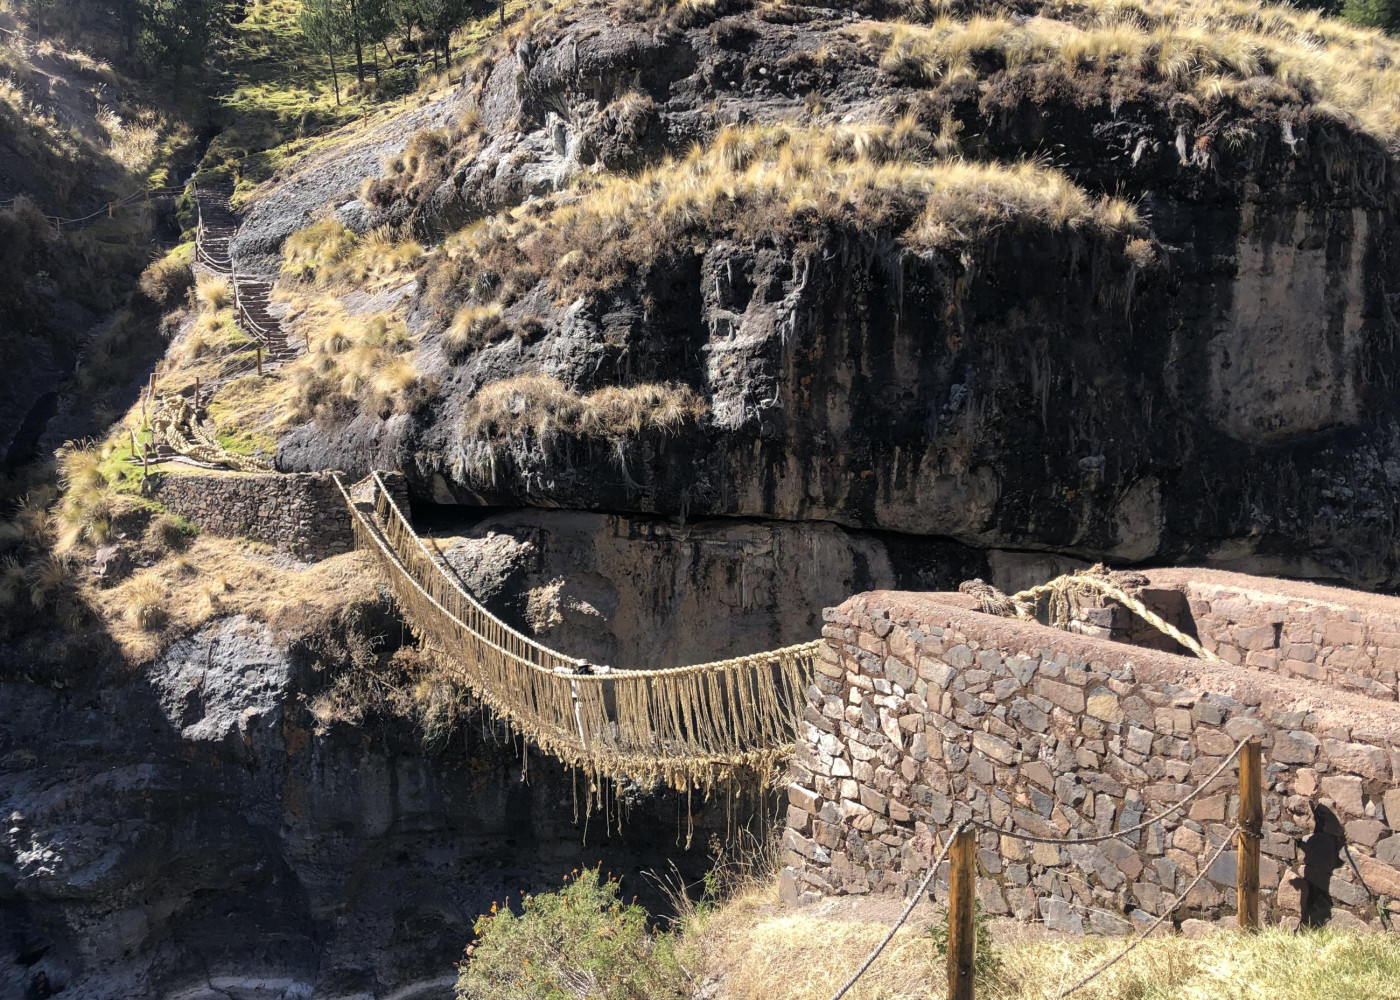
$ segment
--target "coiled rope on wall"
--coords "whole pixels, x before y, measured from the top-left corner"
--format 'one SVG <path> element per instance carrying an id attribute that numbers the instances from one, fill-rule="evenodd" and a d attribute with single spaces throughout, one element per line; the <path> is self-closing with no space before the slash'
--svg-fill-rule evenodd
<path id="1" fill-rule="evenodd" d="M 662 782 L 677 788 L 705 788 L 738 778 L 774 783 L 796 736 L 798 717 L 820 640 L 720 661 L 656 670 L 619 670 L 568 656 L 532 640 L 494 616 L 463 587 L 417 535 L 378 472 L 370 476 L 371 499 L 359 504 L 338 474 L 335 479 L 352 514 L 357 547 L 376 556 L 406 617 L 437 662 L 494 712 L 547 753 L 597 777 L 626 778 L 649 784 Z"/>

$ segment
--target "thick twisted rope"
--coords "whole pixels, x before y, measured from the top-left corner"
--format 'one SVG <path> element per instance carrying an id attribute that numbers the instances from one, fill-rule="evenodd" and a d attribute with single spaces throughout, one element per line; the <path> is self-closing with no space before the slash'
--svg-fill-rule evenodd
<path id="1" fill-rule="evenodd" d="M 237 471 L 255 473 L 272 471 L 271 466 L 255 459 L 228 451 L 200 425 L 191 403 L 181 395 L 163 397 L 160 406 L 151 418 L 151 427 L 155 443 L 162 444 L 178 454 L 207 464 L 222 465 Z"/>
<path id="2" fill-rule="evenodd" d="M 966 581 L 959 587 L 960 591 L 978 598 L 985 613 L 1030 620 L 1034 619 L 1039 600 L 1049 598 L 1050 625 L 1066 630 L 1071 618 L 1070 595 L 1076 592 L 1095 591 L 1110 599 L 1118 602 L 1201 659 L 1223 663 L 1217 655 L 1207 650 L 1194 638 L 1163 619 L 1140 600 L 1113 583 L 1102 564 L 1058 578 L 1009 596 L 981 580 Z"/>

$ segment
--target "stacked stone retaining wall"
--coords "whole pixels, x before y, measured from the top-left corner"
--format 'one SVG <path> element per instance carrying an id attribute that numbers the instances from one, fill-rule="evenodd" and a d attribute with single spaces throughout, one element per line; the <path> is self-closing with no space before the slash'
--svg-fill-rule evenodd
<path id="1" fill-rule="evenodd" d="M 172 512 L 184 516 L 202 530 L 221 537 L 241 537 L 263 542 L 306 561 L 314 561 L 351 550 L 354 544 L 351 516 L 329 473 L 286 474 L 249 474 L 227 473 L 193 474 L 180 473 L 163 475 L 154 489 L 155 498 Z"/>
<path id="2" fill-rule="evenodd" d="M 1400 705 L 1313 683 L 1132 646 L 976 612 L 963 595 L 864 594 L 826 612 L 826 638 L 791 769 L 782 890 L 792 905 L 828 894 L 908 894 L 955 822 L 972 817 L 1005 830 L 1049 837 L 1086 836 L 1130 827 L 1184 797 L 1247 737 L 1262 742 L 1266 783 L 1262 876 L 1263 915 L 1269 923 L 1376 923 L 1379 897 L 1400 897 Z M 1237 806 L 1235 763 L 1186 809 L 1136 834 L 1094 845 L 1034 845 L 992 832 L 980 832 L 978 895 L 985 912 L 1040 920 L 1063 931 L 1127 932 L 1165 912 L 1231 830 Z M 1171 918 L 1233 921 L 1235 861 L 1229 847 Z"/>

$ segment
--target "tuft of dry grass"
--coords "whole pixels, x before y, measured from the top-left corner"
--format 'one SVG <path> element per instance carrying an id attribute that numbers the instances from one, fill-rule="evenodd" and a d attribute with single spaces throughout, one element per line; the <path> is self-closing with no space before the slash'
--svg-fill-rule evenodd
<path id="1" fill-rule="evenodd" d="M 458 310 L 442 339 L 443 348 L 450 358 L 457 360 L 483 345 L 503 339 L 510 332 L 504 323 L 502 306 L 497 302 L 490 302 L 483 305 L 469 304 Z"/>
<path id="2" fill-rule="evenodd" d="M 336 308 L 302 318 L 309 327 L 310 351 L 290 367 L 291 408 L 285 415 L 294 420 L 363 410 L 385 417 L 414 410 L 425 402 L 430 388 L 423 380 L 416 366 L 416 346 L 402 319 L 387 313 L 351 316 Z"/>
<path id="3" fill-rule="evenodd" d="M 1227 930 L 1192 939 L 1171 935 L 1153 936 L 1122 961 L 1074 995 L 1091 1000 L 1370 1000 L 1399 995 L 1400 952 L 1387 934 L 1362 935 L 1328 930 L 1294 933 L 1275 928 L 1250 936 Z M 793 910 L 777 900 L 776 883 L 769 881 L 690 921 L 686 931 L 689 965 L 698 977 L 719 979 L 715 1000 L 826 1000 L 878 943 L 903 905 L 901 900 L 837 899 Z M 993 936 L 1003 960 L 991 982 L 979 983 L 977 997 L 989 1000 L 1048 1000 L 1124 948 L 1124 938 L 1055 936 L 1038 925 L 1021 925 L 1008 920 L 994 923 Z M 925 903 L 848 995 L 851 1000 L 922 1000 L 945 995 L 944 969 L 925 930 L 937 914 Z"/>
<path id="4" fill-rule="evenodd" d="M 620 438 L 652 430 L 672 434 L 701 419 L 706 411 L 704 401 L 688 386 L 647 384 L 625 387 L 608 387 L 580 397 L 554 378 L 532 375 L 499 380 L 482 387 L 468 403 L 463 418 L 464 436 L 487 441 L 528 436 L 540 442 L 558 434 L 602 438 Z"/>
<path id="5" fill-rule="evenodd" d="M 201 274 L 196 283 L 196 298 L 203 312 L 207 314 L 217 314 L 230 308 L 233 302 L 233 287 L 228 279 Z"/>
<path id="6" fill-rule="evenodd" d="M 386 282 L 400 280 L 415 268 L 423 257 L 423 247 L 412 239 L 400 239 L 385 225 L 359 236 L 332 217 L 327 217 L 291 235 L 285 244 L 282 271 L 300 282 L 322 288 L 363 287 L 375 280 Z"/>
<path id="7" fill-rule="evenodd" d="M 154 632 L 159 630 L 170 620 L 166 607 L 166 590 L 160 578 L 153 573 L 148 572 L 137 576 L 124 587 L 124 619 L 133 627 L 144 632 Z"/>

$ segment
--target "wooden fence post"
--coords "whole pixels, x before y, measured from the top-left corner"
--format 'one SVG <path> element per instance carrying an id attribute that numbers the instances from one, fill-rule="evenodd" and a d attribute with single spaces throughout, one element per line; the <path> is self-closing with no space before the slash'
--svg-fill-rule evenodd
<path id="1" fill-rule="evenodd" d="M 136 455 L 137 447 L 136 437 L 134 428 L 129 428 L 130 438 L 130 458 L 134 461 Z"/>
<path id="2" fill-rule="evenodd" d="M 200 378 L 196 375 L 194 386 L 194 394 L 193 407 L 196 413 L 199 409 L 200 391 Z"/>
<path id="3" fill-rule="evenodd" d="M 949 910 L 949 929 L 947 962 L 948 1000 L 974 1000 L 975 948 L 976 944 L 975 893 L 976 880 L 975 859 L 975 835 L 971 829 L 963 829 L 955 837 L 950 851 Z"/>
<path id="4" fill-rule="evenodd" d="M 1244 746 L 1239 761 L 1239 787 L 1237 881 L 1237 918 L 1240 929 L 1248 931 L 1258 930 L 1259 924 L 1260 846 L 1261 842 L 1263 814 L 1262 801 L 1262 775 L 1259 742 L 1251 741 Z"/>
<path id="5" fill-rule="evenodd" d="M 262 351 L 261 343 L 256 348 L 257 374 L 260 378 L 263 374 Z"/>

